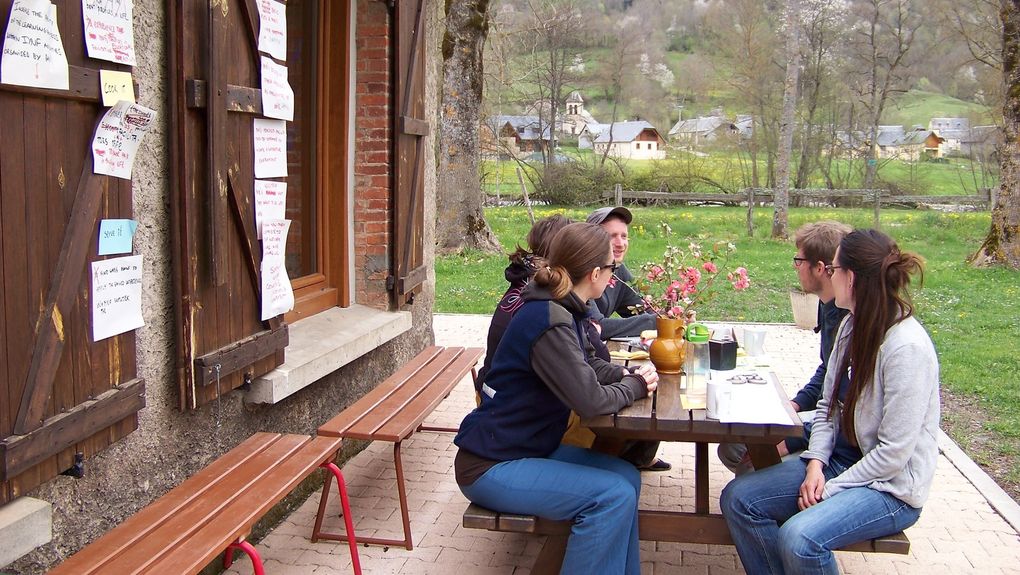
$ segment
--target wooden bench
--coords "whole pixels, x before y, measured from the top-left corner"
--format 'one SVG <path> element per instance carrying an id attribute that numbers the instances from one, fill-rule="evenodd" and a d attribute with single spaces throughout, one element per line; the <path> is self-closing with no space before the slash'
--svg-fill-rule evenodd
<path id="1" fill-rule="evenodd" d="M 320 436 L 392 442 L 400 510 L 403 524 L 404 540 L 358 537 L 360 543 L 383 545 L 401 545 L 410 551 L 413 547 L 410 529 L 403 470 L 400 454 L 401 442 L 417 431 L 456 431 L 456 429 L 424 426 L 423 421 L 468 373 L 476 375 L 474 367 L 484 354 L 484 348 L 445 347 L 434 346 L 426 349 L 356 402 L 317 429 Z M 344 541 L 347 537 L 343 534 L 322 532 L 321 526 L 329 493 L 329 479 L 327 476 L 311 538 L 313 542 L 322 539 Z"/>
<path id="2" fill-rule="evenodd" d="M 465 528 L 485 529 L 491 531 L 545 535 L 549 537 L 531 571 L 532 575 L 551 573 L 558 573 L 561 565 L 572 523 L 571 521 L 555 521 L 533 516 L 494 512 L 471 502 L 463 516 L 463 524 Z M 840 549 L 841 551 L 874 552 L 901 554 L 909 554 L 910 541 L 902 531 L 891 535 L 857 543 Z M 644 513 L 639 511 L 639 521 Z"/>
<path id="3" fill-rule="evenodd" d="M 234 550 L 241 550 L 251 558 L 256 575 L 264 572 L 261 560 L 256 550 L 245 538 L 258 520 L 318 467 L 326 468 L 336 478 L 350 543 L 350 551 L 355 573 L 361 573 L 345 485 L 341 473 L 333 462 L 341 443 L 340 438 L 256 433 L 169 492 L 147 506 L 52 570 L 56 575 L 197 573 L 223 552 L 225 567 L 230 567 Z"/>

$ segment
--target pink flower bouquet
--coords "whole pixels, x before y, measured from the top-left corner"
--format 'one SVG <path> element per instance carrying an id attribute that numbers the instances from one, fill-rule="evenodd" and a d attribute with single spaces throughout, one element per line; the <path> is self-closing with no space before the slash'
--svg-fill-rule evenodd
<path id="1" fill-rule="evenodd" d="M 668 224 L 662 223 L 668 245 L 660 262 L 649 262 L 641 266 L 634 288 L 641 294 L 644 302 L 638 311 L 650 310 L 661 317 L 694 321 L 694 317 L 699 306 L 711 300 L 714 296 L 717 278 L 722 275 L 735 290 L 742 291 L 750 286 L 747 269 L 743 266 L 729 268 L 728 261 L 736 248 L 732 243 L 724 241 L 712 242 L 706 250 L 700 243 L 692 241 L 685 250 L 670 242 L 672 231 Z"/>

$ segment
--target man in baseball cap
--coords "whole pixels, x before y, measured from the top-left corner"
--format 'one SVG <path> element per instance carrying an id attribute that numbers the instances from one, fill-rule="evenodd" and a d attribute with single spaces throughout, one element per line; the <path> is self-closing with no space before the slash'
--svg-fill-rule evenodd
<path id="1" fill-rule="evenodd" d="M 601 324 L 601 339 L 607 340 L 613 337 L 639 336 L 642 331 L 655 329 L 655 318 L 654 314 L 635 313 L 630 306 L 640 306 L 642 302 L 641 298 L 628 283 L 633 280 L 633 276 L 623 263 L 629 244 L 629 225 L 633 219 L 632 213 L 626 208 L 621 206 L 608 206 L 593 211 L 587 218 L 586 222 L 600 225 L 610 234 L 614 260 L 619 266 L 602 296 L 594 301 L 596 309 L 592 310 L 594 318 Z M 611 317 L 615 313 L 620 317 Z"/>

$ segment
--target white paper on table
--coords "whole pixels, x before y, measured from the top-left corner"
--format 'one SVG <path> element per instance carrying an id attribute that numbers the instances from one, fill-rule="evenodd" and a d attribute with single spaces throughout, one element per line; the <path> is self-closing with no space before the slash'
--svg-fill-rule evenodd
<path id="1" fill-rule="evenodd" d="M 278 60 L 286 61 L 287 51 L 287 41 L 286 6 L 272 0 L 257 0 L 257 7 L 260 18 L 260 25 L 258 43 L 258 50 L 269 54 Z"/>
<path id="2" fill-rule="evenodd" d="M 134 66 L 136 62 L 132 17 L 133 11 L 133 0 L 82 0 L 82 9 L 86 47 L 90 57 Z"/>
<path id="3" fill-rule="evenodd" d="M 92 262 L 92 271 L 92 306 L 93 340 L 97 341 L 144 326 L 141 307 L 142 281 L 142 255 L 137 255 Z"/>
<path id="4" fill-rule="evenodd" d="M 766 384 L 743 383 L 731 385 L 730 390 L 728 405 L 720 408 L 719 421 L 725 423 L 779 424 L 790 425 L 794 423 L 787 411 L 785 400 L 781 398 L 773 382 L 770 374 L 763 372 L 759 372 L 760 376 L 766 380 Z M 719 378 L 717 374 L 713 372 L 713 378 Z M 718 372 L 722 373 L 736 373 L 734 372 Z"/>
<path id="5" fill-rule="evenodd" d="M 53 89 L 69 90 L 69 69 L 57 22 L 57 8 L 47 0 L 15 0 L 12 6 L 0 58 L 0 82 L 8 84 Z"/>
<path id="6" fill-rule="evenodd" d="M 93 171 L 97 174 L 104 174 L 125 179 L 131 179 L 131 172 L 138 148 L 144 136 L 150 129 L 156 117 L 156 112 L 143 106 L 121 100 L 106 112 L 96 131 L 92 144 L 94 166 Z"/>
<path id="7" fill-rule="evenodd" d="M 286 177 L 288 174 L 286 142 L 287 130 L 285 120 L 255 118 L 253 130 L 254 156 L 254 174 L 256 178 Z"/>
<path id="8" fill-rule="evenodd" d="M 262 260 L 261 269 L 262 292 L 261 297 L 261 320 L 264 321 L 293 309 L 294 305 L 294 296 L 290 282 L 283 259 Z"/>
<path id="9" fill-rule="evenodd" d="M 262 222 L 266 220 L 285 220 L 287 183 L 267 180 L 254 180 L 254 193 L 255 225 L 258 239 L 262 239 Z"/>
<path id="10" fill-rule="evenodd" d="M 288 67 L 276 63 L 269 57 L 261 56 L 261 83 L 263 115 L 270 117 L 289 121 L 293 121 L 294 111 L 294 92 L 288 81 Z"/>

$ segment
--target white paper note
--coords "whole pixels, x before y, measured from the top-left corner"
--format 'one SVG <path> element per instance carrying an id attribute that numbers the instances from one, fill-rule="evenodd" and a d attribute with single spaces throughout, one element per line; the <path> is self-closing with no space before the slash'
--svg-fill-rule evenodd
<path id="1" fill-rule="evenodd" d="M 92 262 L 93 340 L 97 341 L 144 326 L 141 307 L 142 279 L 142 255 L 137 255 Z"/>
<path id="2" fill-rule="evenodd" d="M 286 122 L 281 120 L 254 118 L 254 173 L 256 178 L 286 177 L 288 173 L 286 151 Z"/>
<path id="3" fill-rule="evenodd" d="M 267 180 L 255 180 L 254 184 L 255 212 L 255 223 L 258 239 L 262 239 L 262 222 L 268 219 L 282 220 L 285 218 L 287 183 Z"/>
<path id="4" fill-rule="evenodd" d="M 294 111 L 294 93 L 288 81 L 288 70 L 286 66 L 277 64 L 269 57 L 261 56 L 261 82 L 263 113 L 267 117 L 293 121 Z"/>
<path id="5" fill-rule="evenodd" d="M 82 0 L 82 9 L 86 48 L 90 57 L 134 66 L 136 62 L 132 17 L 133 9 L 133 0 Z"/>
<path id="6" fill-rule="evenodd" d="M 725 423 L 781 424 L 790 425 L 795 424 L 787 412 L 784 403 L 772 381 L 771 375 L 764 372 L 758 373 L 767 383 L 763 384 L 747 383 L 731 385 L 727 409 L 722 409 L 719 415 L 719 421 Z"/>
<path id="7" fill-rule="evenodd" d="M 47 0 L 15 0 L 12 6 L 3 44 L 2 60 L 0 60 L 0 82 L 8 84 L 53 89 L 69 90 L 69 76 L 68 65 L 57 23 L 56 7 Z"/>
<path id="8" fill-rule="evenodd" d="M 284 5 L 272 0 L 257 0 L 257 5 L 260 18 L 260 26 L 258 42 L 258 50 L 269 54 L 278 60 L 286 61 L 287 36 L 286 9 Z"/>
<path id="9" fill-rule="evenodd" d="M 125 101 L 119 101 L 105 114 L 97 130 L 92 145 L 95 174 L 104 174 L 130 180 L 132 167 L 139 146 L 144 136 L 150 129 L 156 117 L 156 112 L 143 106 Z"/>
<path id="10" fill-rule="evenodd" d="M 280 220 L 268 219 L 263 222 L 263 257 L 261 265 L 261 280 L 262 285 L 261 318 L 264 321 L 293 309 L 294 305 L 294 298 L 292 289 L 285 265 L 285 255 L 287 236 L 290 224 L 290 220 Z"/>

